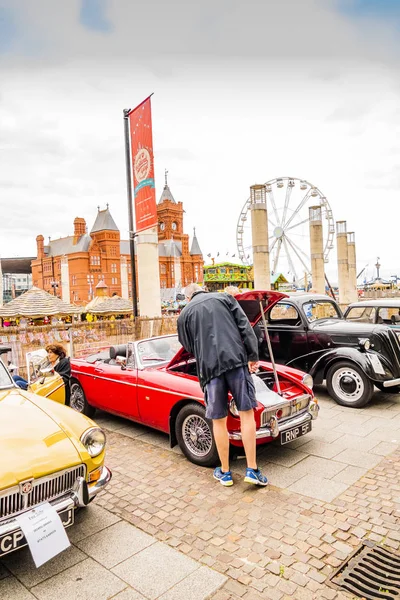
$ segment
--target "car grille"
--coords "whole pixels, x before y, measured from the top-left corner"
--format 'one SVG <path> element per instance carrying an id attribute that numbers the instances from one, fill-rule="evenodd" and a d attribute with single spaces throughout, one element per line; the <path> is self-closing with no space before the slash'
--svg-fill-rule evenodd
<path id="1" fill-rule="evenodd" d="M 75 467 L 32 481 L 33 490 L 28 494 L 22 494 L 18 485 L 0 493 L 0 519 L 7 517 L 11 517 L 19 513 L 43 502 L 53 500 L 63 495 L 72 489 L 78 477 L 85 477 L 86 471 L 85 465 L 80 465 Z"/>
<path id="2" fill-rule="evenodd" d="M 278 420 L 278 422 L 281 422 L 304 411 L 308 407 L 311 397 L 307 394 L 298 397 L 294 399 L 287 401 L 287 404 L 271 409 L 265 409 L 261 415 L 261 427 L 264 427 L 268 425 L 271 417 L 275 416 L 278 411 L 282 411 L 282 415 Z"/>

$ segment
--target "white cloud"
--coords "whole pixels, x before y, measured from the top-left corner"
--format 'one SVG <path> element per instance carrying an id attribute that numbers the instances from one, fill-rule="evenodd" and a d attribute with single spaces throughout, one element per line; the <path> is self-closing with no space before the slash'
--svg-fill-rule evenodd
<path id="1" fill-rule="evenodd" d="M 396 210 L 398 179 L 396 175 L 399 122 L 398 49 L 393 43 L 391 25 L 378 24 L 373 35 L 333 10 L 334 2 L 316 0 L 269 2 L 153 2 L 142 3 L 110 1 L 108 15 L 114 27 L 111 34 L 88 31 L 78 23 L 79 2 L 29 1 L 12 2 L 22 32 L 30 32 L 16 40 L 12 54 L 3 57 L 0 73 L 0 196 L 3 215 L 0 242 L 0 255 L 33 255 L 38 232 L 53 238 L 71 233 L 74 216 L 84 216 L 90 228 L 99 205 L 108 204 L 123 236 L 127 237 L 127 220 L 122 109 L 136 104 L 152 91 L 157 194 L 162 194 L 164 168 L 168 168 L 170 185 L 176 200 L 184 201 L 187 232 L 195 226 L 203 252 L 236 253 L 236 223 L 251 184 L 282 176 L 303 177 L 316 184 L 330 200 L 336 219 L 348 219 L 349 230 L 355 230 L 360 265 L 372 260 L 377 252 L 384 267 L 397 268 L 392 241 L 397 235 L 397 220 L 384 217 Z"/>

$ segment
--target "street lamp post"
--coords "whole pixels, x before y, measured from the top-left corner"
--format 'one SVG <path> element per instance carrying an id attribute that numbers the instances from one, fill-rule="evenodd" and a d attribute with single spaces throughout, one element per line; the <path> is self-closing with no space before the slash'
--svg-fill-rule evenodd
<path id="1" fill-rule="evenodd" d="M 55 297 L 56 295 L 56 290 L 58 287 L 58 283 L 56 281 L 52 281 L 51 284 L 52 289 L 53 287 L 53 293 Z"/>

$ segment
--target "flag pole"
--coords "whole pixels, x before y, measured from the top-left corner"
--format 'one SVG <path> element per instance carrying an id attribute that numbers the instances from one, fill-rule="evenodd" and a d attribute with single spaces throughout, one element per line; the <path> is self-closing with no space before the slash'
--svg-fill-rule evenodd
<path id="1" fill-rule="evenodd" d="M 132 180 L 131 169 L 130 141 L 129 134 L 129 115 L 132 109 L 124 109 L 123 112 L 124 124 L 125 146 L 126 170 L 127 192 L 128 205 L 129 225 L 130 258 L 131 262 L 131 284 L 133 308 L 133 316 L 138 317 L 136 278 L 135 246 L 134 241 L 135 235 L 134 231 L 133 208 Z"/>

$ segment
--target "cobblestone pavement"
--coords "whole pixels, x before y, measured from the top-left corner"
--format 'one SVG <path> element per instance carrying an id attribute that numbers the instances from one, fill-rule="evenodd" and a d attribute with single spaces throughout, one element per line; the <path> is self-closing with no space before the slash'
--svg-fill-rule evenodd
<path id="1" fill-rule="evenodd" d="M 235 486 L 225 489 L 212 479 L 211 470 L 198 467 L 187 461 L 177 449 L 169 450 L 167 437 L 118 418 L 100 415 L 98 419 L 109 431 L 109 463 L 114 473 L 113 483 L 98 501 L 104 507 L 187 556 L 228 577 L 227 583 L 214 595 L 213 600 L 244 599 L 299 600 L 352 598 L 348 594 L 328 586 L 326 580 L 365 538 L 397 551 L 400 544 L 400 397 L 376 393 L 370 405 L 361 410 L 338 407 L 322 389 L 317 390 L 321 403 L 320 417 L 316 422 L 312 433 L 292 443 L 290 448 L 268 447 L 259 452 L 259 462 L 270 477 L 272 486 L 256 490 L 243 483 L 244 461 L 240 459 L 233 463 Z"/>
<path id="2" fill-rule="evenodd" d="M 338 407 L 321 388 L 317 392 L 321 405 L 320 415 L 311 433 L 285 447 L 270 445 L 258 451 L 258 461 L 272 482 L 268 488 L 255 489 L 243 483 L 245 463 L 242 457 L 232 463 L 235 485 L 225 489 L 213 479 L 211 470 L 198 467 L 187 461 L 178 448 L 170 449 L 167 436 L 119 418 L 98 412 L 96 420 L 108 430 L 109 447 L 107 461 L 114 474 L 111 484 L 92 506 L 78 514 L 76 525 L 68 531 L 73 547 L 36 570 L 26 548 L 0 561 L 0 600 L 59 600 L 75 598 L 81 600 L 156 600 L 203 600 L 208 597 L 217 600 L 297 600 L 326 599 L 349 600 L 352 596 L 327 585 L 327 579 L 364 539 L 385 545 L 389 550 L 400 551 L 400 396 L 376 393 L 370 405 L 360 411 Z"/>

